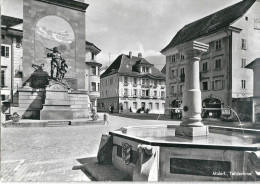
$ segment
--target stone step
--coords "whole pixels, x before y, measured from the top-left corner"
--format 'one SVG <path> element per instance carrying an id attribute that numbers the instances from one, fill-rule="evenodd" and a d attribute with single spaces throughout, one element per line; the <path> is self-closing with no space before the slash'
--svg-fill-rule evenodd
<path id="1" fill-rule="evenodd" d="M 48 122 L 48 125 L 46 126 L 51 127 L 59 127 L 68 126 L 69 122 Z"/>

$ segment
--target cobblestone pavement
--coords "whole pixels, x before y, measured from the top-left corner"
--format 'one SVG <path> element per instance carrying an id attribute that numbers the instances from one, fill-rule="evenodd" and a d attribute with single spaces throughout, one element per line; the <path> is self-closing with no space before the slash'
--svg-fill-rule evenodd
<path id="1" fill-rule="evenodd" d="M 1 149 L 1 181 L 6 181 L 13 182 L 20 181 L 24 182 L 29 181 L 49 182 L 84 181 L 91 181 L 84 173 L 79 170 L 72 170 L 72 166 L 80 165 L 76 159 L 91 157 L 96 155 L 98 150 L 100 140 L 102 133 L 107 133 L 111 130 L 114 130 L 121 127 L 138 125 L 159 124 L 169 124 L 169 121 L 143 120 L 134 119 L 116 116 L 110 116 L 110 120 L 108 125 L 97 125 L 77 126 L 55 127 L 27 128 L 2 128 Z"/>

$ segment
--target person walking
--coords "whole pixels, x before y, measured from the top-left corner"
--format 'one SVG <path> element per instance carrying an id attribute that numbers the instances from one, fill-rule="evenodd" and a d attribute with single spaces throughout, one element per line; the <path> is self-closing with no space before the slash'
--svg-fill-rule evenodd
<path id="1" fill-rule="evenodd" d="M 124 113 L 123 112 L 123 106 L 121 106 L 120 109 L 120 114 Z"/>
<path id="2" fill-rule="evenodd" d="M 111 106 L 111 114 L 113 114 L 114 108 L 114 106 Z"/>

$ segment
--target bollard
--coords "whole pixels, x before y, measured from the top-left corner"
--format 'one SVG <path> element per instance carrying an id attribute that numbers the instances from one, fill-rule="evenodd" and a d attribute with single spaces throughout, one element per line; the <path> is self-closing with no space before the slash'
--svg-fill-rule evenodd
<path id="1" fill-rule="evenodd" d="M 109 119 L 109 115 L 110 114 L 106 113 L 104 115 L 104 123 L 105 125 L 108 124 Z"/>

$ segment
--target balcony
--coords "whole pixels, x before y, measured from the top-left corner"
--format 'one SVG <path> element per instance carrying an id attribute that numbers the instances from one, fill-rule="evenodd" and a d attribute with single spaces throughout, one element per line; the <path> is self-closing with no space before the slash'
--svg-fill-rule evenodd
<path id="1" fill-rule="evenodd" d="M 167 99 L 164 97 L 159 98 L 162 100 L 163 100 Z"/>
<path id="2" fill-rule="evenodd" d="M 182 97 L 183 93 L 181 92 L 179 93 L 171 93 L 171 96 L 176 97 Z"/>
<path id="3" fill-rule="evenodd" d="M 144 99 L 150 99 L 150 97 L 148 96 L 142 96 L 139 98 Z"/>
<path id="4" fill-rule="evenodd" d="M 161 89 L 165 89 L 165 86 L 161 86 Z"/>
<path id="5" fill-rule="evenodd" d="M 157 96 L 153 96 L 153 99 L 158 99 L 158 97 Z"/>
<path id="6" fill-rule="evenodd" d="M 128 83 L 123 83 L 123 86 L 128 86 Z"/>
<path id="7" fill-rule="evenodd" d="M 137 84 L 134 84 L 131 86 L 136 87 L 137 87 Z"/>
<path id="8" fill-rule="evenodd" d="M 141 87 L 144 88 L 150 88 L 150 85 L 142 84 Z"/>
<path id="9" fill-rule="evenodd" d="M 155 90 L 158 86 L 159 85 L 153 85 L 153 87 Z"/>

